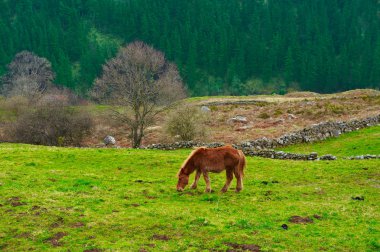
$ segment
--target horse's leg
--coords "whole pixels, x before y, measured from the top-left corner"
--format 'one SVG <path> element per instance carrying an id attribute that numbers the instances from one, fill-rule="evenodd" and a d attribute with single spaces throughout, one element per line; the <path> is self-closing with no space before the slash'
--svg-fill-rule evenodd
<path id="1" fill-rule="evenodd" d="M 207 172 L 205 170 L 203 173 L 204 179 L 206 183 L 206 188 L 205 192 L 211 192 L 211 186 L 209 177 Z"/>
<path id="2" fill-rule="evenodd" d="M 228 189 L 232 180 L 233 180 L 233 173 L 232 169 L 226 169 L 226 182 L 224 186 L 221 191 L 223 192 L 227 192 Z"/>
<path id="3" fill-rule="evenodd" d="M 199 168 L 196 172 L 195 178 L 193 184 L 191 185 L 191 189 L 196 189 L 197 187 L 197 185 L 201 175 L 201 172 Z"/>
<path id="4" fill-rule="evenodd" d="M 234 174 L 237 180 L 236 192 L 240 192 L 243 188 L 242 176 L 241 175 L 238 169 L 238 168 L 237 166 L 234 170 Z"/>

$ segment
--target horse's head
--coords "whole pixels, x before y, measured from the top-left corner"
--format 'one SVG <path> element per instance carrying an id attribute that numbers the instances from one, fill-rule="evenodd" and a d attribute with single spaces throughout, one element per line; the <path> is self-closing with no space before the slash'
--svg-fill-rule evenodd
<path id="1" fill-rule="evenodd" d="M 188 183 L 189 179 L 189 175 L 195 170 L 194 161 L 195 155 L 200 151 L 204 149 L 205 148 L 198 148 L 194 150 L 193 150 L 187 158 L 183 163 L 177 175 L 178 179 L 177 187 L 177 191 L 183 191 L 186 186 Z"/>
<path id="2" fill-rule="evenodd" d="M 188 183 L 189 179 L 189 175 L 186 175 L 186 174 L 182 172 L 182 169 L 181 171 L 178 175 L 177 191 L 181 192 L 181 190 L 182 192 Z"/>

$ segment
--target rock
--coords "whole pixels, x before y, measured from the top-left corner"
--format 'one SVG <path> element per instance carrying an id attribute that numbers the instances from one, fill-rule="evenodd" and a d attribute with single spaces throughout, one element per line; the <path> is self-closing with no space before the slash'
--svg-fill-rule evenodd
<path id="1" fill-rule="evenodd" d="M 327 154 L 322 156 L 321 155 L 320 160 L 334 160 L 338 159 L 334 156 L 330 154 Z"/>
<path id="2" fill-rule="evenodd" d="M 110 136 L 106 136 L 103 141 L 105 145 L 115 145 L 116 143 L 116 141 L 114 137 Z"/>
<path id="3" fill-rule="evenodd" d="M 237 131 L 244 131 L 248 129 L 253 128 L 253 126 L 251 125 L 244 125 L 246 126 L 239 127 L 236 129 L 234 130 Z"/>
<path id="4" fill-rule="evenodd" d="M 236 116 L 227 120 L 228 125 L 229 124 L 236 123 L 244 123 L 244 124 L 248 123 L 248 121 L 246 117 L 238 115 L 239 116 Z"/>
<path id="5" fill-rule="evenodd" d="M 349 157 L 346 159 L 355 160 L 371 159 L 380 159 L 380 155 L 372 155 L 366 154 L 368 155 L 362 155 Z"/>
<path id="6" fill-rule="evenodd" d="M 211 109 L 210 108 L 206 106 L 202 106 L 201 108 L 201 112 L 206 113 L 212 112 L 211 111 Z"/>
<path id="7" fill-rule="evenodd" d="M 296 119 L 298 118 L 296 116 L 292 114 L 288 114 L 288 118 L 289 120 Z"/>
<path id="8" fill-rule="evenodd" d="M 332 136 L 337 137 L 340 135 L 341 135 L 341 131 L 339 130 L 333 130 L 331 133 Z"/>
<path id="9" fill-rule="evenodd" d="M 154 131 L 162 129 L 162 126 L 150 126 L 152 127 L 148 127 L 147 126 L 146 131 Z"/>

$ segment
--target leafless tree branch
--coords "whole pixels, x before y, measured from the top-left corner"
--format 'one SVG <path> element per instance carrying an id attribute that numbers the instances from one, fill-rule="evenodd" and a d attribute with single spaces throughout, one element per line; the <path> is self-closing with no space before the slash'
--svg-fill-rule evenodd
<path id="1" fill-rule="evenodd" d="M 100 102 L 112 105 L 122 106 L 125 110 L 113 109 L 114 115 L 120 120 L 130 126 L 132 142 L 135 148 L 140 146 L 144 133 L 144 129 L 153 123 L 155 117 L 164 107 L 168 106 L 177 100 L 185 97 L 185 89 L 178 71 L 175 65 L 167 61 L 162 53 L 147 45 L 142 42 L 137 41 L 132 43 L 121 49 L 117 56 L 107 62 L 103 67 L 103 75 L 99 78 L 95 80 L 95 84 L 91 94 L 94 99 Z"/>

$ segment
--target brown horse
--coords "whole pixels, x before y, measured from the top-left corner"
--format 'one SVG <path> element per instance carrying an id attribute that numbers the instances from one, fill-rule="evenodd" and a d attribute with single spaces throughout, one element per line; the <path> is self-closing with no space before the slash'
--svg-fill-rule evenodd
<path id="1" fill-rule="evenodd" d="M 224 146 L 217 148 L 211 148 L 201 147 L 194 150 L 183 163 L 177 175 L 178 176 L 177 191 L 183 191 L 189 180 L 189 175 L 195 171 L 196 171 L 195 179 L 190 189 L 196 189 L 201 174 L 203 174 L 206 184 L 206 192 L 211 192 L 211 187 L 208 172 L 214 172 L 219 173 L 226 169 L 226 182 L 224 186 L 221 190 L 223 192 L 227 192 L 234 174 L 237 180 L 236 192 L 243 190 L 243 183 L 244 169 L 246 165 L 245 157 L 242 151 L 234 149 L 232 146 Z"/>

